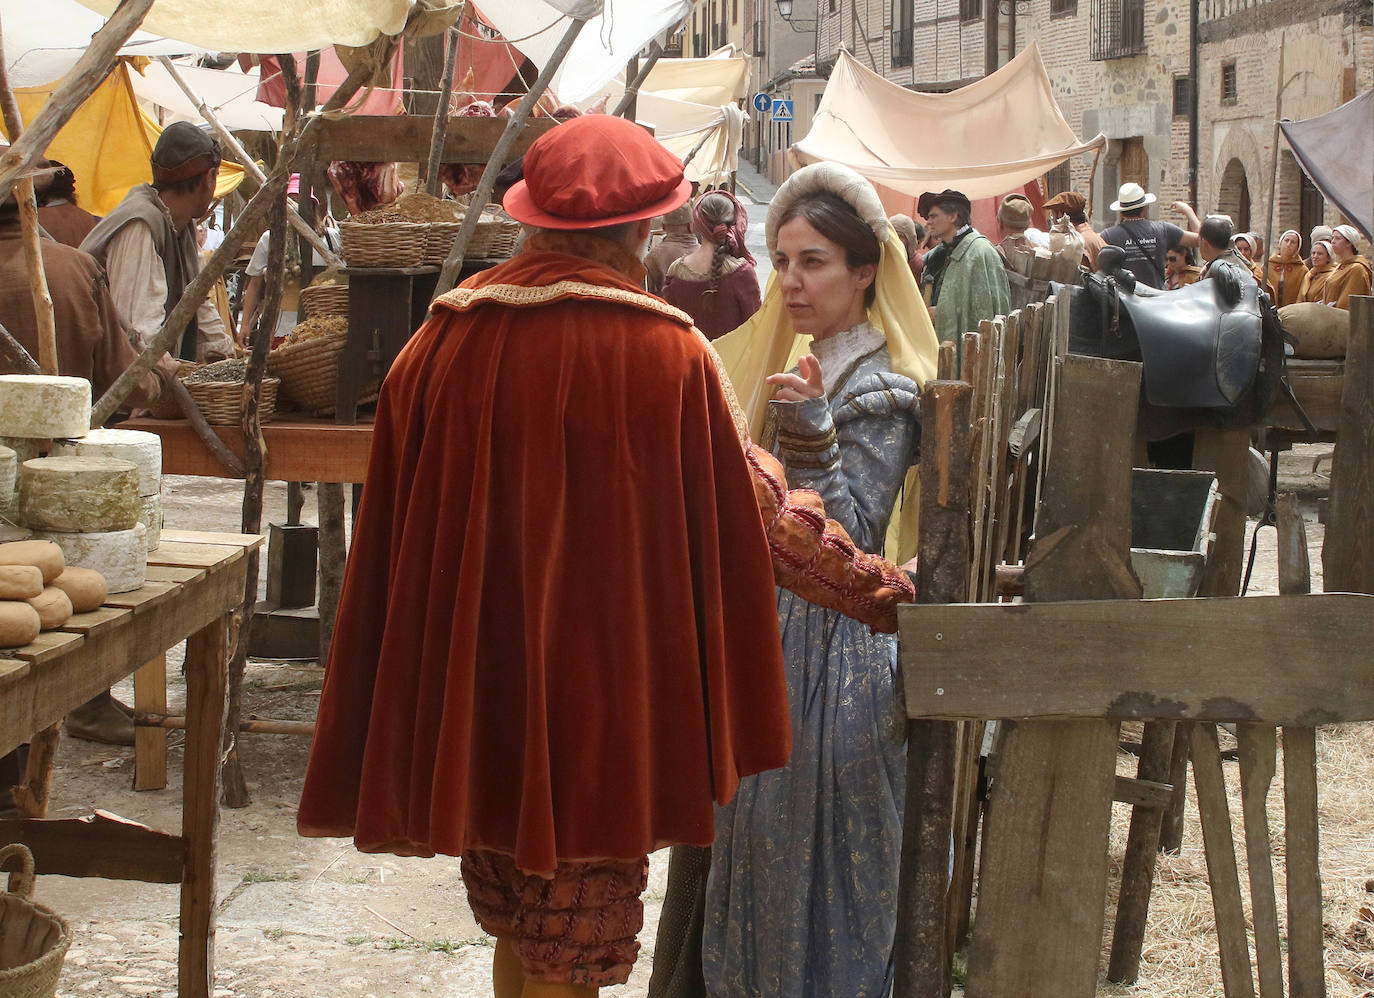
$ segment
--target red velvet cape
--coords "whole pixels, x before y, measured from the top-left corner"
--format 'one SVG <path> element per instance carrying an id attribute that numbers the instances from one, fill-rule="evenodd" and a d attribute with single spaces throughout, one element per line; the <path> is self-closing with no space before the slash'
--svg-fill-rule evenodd
<path id="1" fill-rule="evenodd" d="M 471 279 L 440 302 L 397 359 L 383 386 L 365 487 L 333 639 L 298 822 L 302 835 L 353 836 L 360 850 L 423 856 L 479 848 L 510 852 L 527 872 L 549 872 L 560 859 L 637 857 L 668 843 L 708 844 L 713 838 L 712 803 L 730 800 L 740 777 L 784 764 L 791 744 L 771 559 L 744 454 L 708 349 L 684 317 L 605 265 L 558 252 L 528 252 Z"/>

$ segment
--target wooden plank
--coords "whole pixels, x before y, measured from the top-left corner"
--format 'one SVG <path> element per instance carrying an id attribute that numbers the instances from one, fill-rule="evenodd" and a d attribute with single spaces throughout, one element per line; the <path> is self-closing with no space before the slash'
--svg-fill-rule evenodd
<path id="1" fill-rule="evenodd" d="M 150 565 L 157 565 L 181 567 L 202 567 L 212 571 L 233 563 L 244 556 L 244 549 L 240 547 L 200 544 L 188 544 L 173 542 L 164 542 L 148 556 Z"/>
<path id="2" fill-rule="evenodd" d="M 107 598 L 105 606 L 131 610 L 137 614 L 156 607 L 174 598 L 182 588 L 174 582 L 147 582 L 139 589 L 124 593 L 110 594 Z"/>
<path id="3" fill-rule="evenodd" d="M 1272 725 L 1261 722 L 1244 722 L 1237 725 L 1244 831 L 1248 864 L 1260 998 L 1283 998 L 1283 971 L 1266 799 L 1275 774 L 1276 730 Z"/>
<path id="4" fill-rule="evenodd" d="M 1181 850 L 1187 796 L 1186 789 L 1191 739 L 1191 722 L 1183 722 L 1176 725 L 1173 751 L 1171 756 L 1168 781 L 1174 789 L 1173 800 L 1165 812 L 1161 828 L 1159 851 L 1176 855 Z"/>
<path id="5" fill-rule="evenodd" d="M 1215 472 L 1219 496 L 1214 525 L 1215 541 L 1198 591 L 1199 596 L 1235 596 L 1239 592 L 1243 570 L 1247 523 L 1245 507 L 1249 483 L 1248 475 L 1250 434 L 1248 429 L 1226 430 L 1203 428 L 1195 432 L 1193 469 Z"/>
<path id="6" fill-rule="evenodd" d="M 943 998 L 948 994 L 952 957 L 946 942 L 950 852 L 954 804 L 957 731 L 954 723 L 913 721 L 908 724 L 907 789 L 898 895 L 898 926 L 895 947 L 895 998 Z M 922 602 L 949 602 L 966 597 L 969 549 L 968 520 L 968 488 L 971 387 L 963 382 L 933 381 L 923 387 L 921 404 L 923 445 L 917 595 Z"/>
<path id="7" fill-rule="evenodd" d="M 1374 593 L 1374 296 L 1351 297 L 1350 329 L 1340 409 L 1340 420 L 1332 466 L 1331 493 L 1322 553 L 1325 590 Z"/>
<path id="8" fill-rule="evenodd" d="M 269 422 L 262 427 L 267 446 L 265 476 L 267 480 L 363 482 L 365 476 L 373 429 L 371 421 L 343 426 L 332 421 L 300 419 Z M 186 421 L 148 419 L 127 420 L 122 426 L 157 433 L 162 441 L 164 474 L 228 478 L 230 474 L 211 453 Z M 235 426 L 214 426 L 215 434 L 242 459 L 243 453 L 241 430 Z"/>
<path id="9" fill-rule="evenodd" d="M 29 662 L 17 659 L 0 659 L 0 688 L 5 686 L 12 682 L 16 682 L 28 675 L 31 667 Z"/>
<path id="10" fill-rule="evenodd" d="M 167 780 L 167 730 L 159 728 L 139 726 L 135 728 L 135 762 L 134 787 L 136 791 L 165 789 Z M 167 679 L 166 654 L 164 653 L 149 660 L 134 673 L 135 710 L 139 711 L 167 713 Z"/>
<path id="11" fill-rule="evenodd" d="M 1147 787 L 1163 789 L 1163 796 L 1150 801 L 1132 795 L 1135 806 L 1132 812 L 1123 862 L 1122 880 L 1113 933 L 1107 979 L 1114 983 L 1135 983 L 1138 974 L 1162 824 L 1168 809 L 1173 804 L 1175 787 L 1168 783 L 1176 725 L 1168 722 L 1146 722 L 1136 780 Z M 1122 790 L 1135 791 L 1138 787 L 1122 788 L 1123 777 L 1117 777 L 1117 801 L 1129 796 Z"/>
<path id="12" fill-rule="evenodd" d="M 181 567 L 154 565 L 149 565 L 146 571 L 146 580 L 151 581 L 171 582 L 184 585 L 200 581 L 205 577 L 206 573 L 204 569 L 192 567 Z"/>
<path id="13" fill-rule="evenodd" d="M 977 927 L 970 956 L 967 998 L 1005 998 L 1010 995 L 1054 995 L 1060 998 L 1087 998 L 1095 994 L 1108 878 L 1108 845 L 1119 723 L 1096 719 L 1012 724 L 1004 729 L 997 769 L 997 790 L 987 805 Z M 1027 598 L 1053 601 L 1140 594 L 1129 572 L 1103 571 L 1103 565 L 1128 565 L 1129 554 L 1131 466 L 1129 461 L 1140 366 L 1069 356 L 1063 362 L 1062 403 L 1054 412 L 1055 445 L 1041 513 L 1044 538 L 1037 537 L 1027 568 Z M 903 670 L 919 658 L 906 645 L 910 611 L 927 608 L 909 607 L 899 611 Z"/>
<path id="14" fill-rule="evenodd" d="M 1213 902 L 1225 998 L 1255 998 L 1243 908 L 1223 774 L 1215 724 L 1196 724 L 1190 732 L 1195 787 L 1204 839 L 1204 847 Z"/>
<path id="15" fill-rule="evenodd" d="M 1326 995 L 1323 950 L 1323 913 L 1319 859 L 1315 728 L 1291 726 L 1283 731 L 1286 867 L 1289 990 L 1291 998 L 1322 998 Z"/>
<path id="16" fill-rule="evenodd" d="M 1369 648 L 1374 646 L 1374 597 L 1355 593 L 1297 596 L 1065 603 L 1052 605 L 910 606 L 899 611 L 906 702 L 911 717 L 958 719 L 1083 717 L 1144 720 L 1267 721 L 1277 724 L 1315 725 L 1374 719 L 1374 685 L 1369 682 Z M 1016 634 L 1016 669 L 1005 668 L 1008 634 Z"/>
<path id="17" fill-rule="evenodd" d="M 164 529 L 161 534 L 162 540 L 179 543 L 197 543 L 221 546 L 228 545 L 236 545 L 249 549 L 261 546 L 265 540 L 265 534 L 234 533 L 177 529 Z"/>
<path id="18" fill-rule="evenodd" d="M 96 811 L 94 815 L 76 819 L 35 820 L 29 819 L 0 819 L 0 846 L 20 841 L 34 853 L 35 866 L 42 874 L 159 883 L 181 883 L 186 850 L 182 837 L 155 830 L 105 811 Z"/>
<path id="19" fill-rule="evenodd" d="M 215 867 L 220 788 L 220 762 L 228 695 L 228 617 L 220 616 L 189 638 L 186 655 L 187 703 L 187 735 L 185 749 L 182 831 L 187 847 L 180 911 L 179 991 L 182 996 L 209 996 L 214 990 L 213 948 L 215 931 Z"/>
<path id="20" fill-rule="evenodd" d="M 27 661 L 33 666 L 40 666 L 77 648 L 85 641 L 85 636 L 57 631 L 42 632 L 32 643 L 12 651 L 12 657 Z"/>
<path id="21" fill-rule="evenodd" d="M 26 765 L 26 772 L 21 783 L 11 790 L 15 807 L 28 818 L 42 819 L 47 816 L 55 754 L 61 735 L 61 726 L 58 721 L 31 735 Z"/>
<path id="22" fill-rule="evenodd" d="M 1128 804 L 1143 811 L 1154 810 L 1159 811 L 1166 807 L 1172 799 L 1173 789 L 1169 784 L 1158 780 L 1138 777 L 1130 777 L 1118 775 L 1115 782 L 1113 797 L 1114 802 Z M 1167 754 L 1160 769 L 1167 769 Z"/>
<path id="23" fill-rule="evenodd" d="M 102 606 L 93 611 L 74 615 L 56 630 L 89 636 L 101 633 L 113 627 L 121 626 L 132 621 L 133 615 L 128 609 L 116 606 Z"/>
<path id="24" fill-rule="evenodd" d="M 312 158 L 325 162 L 332 160 L 423 162 L 427 160 L 433 128 L 433 116 L 404 116 L 349 115 L 322 123 L 312 150 Z M 441 153 L 441 163 L 485 164 L 503 131 L 507 119 L 501 118 L 455 118 L 449 123 Z M 558 122 L 536 118 L 528 121 L 515 139 L 509 162 L 519 158 L 533 141 Z"/>

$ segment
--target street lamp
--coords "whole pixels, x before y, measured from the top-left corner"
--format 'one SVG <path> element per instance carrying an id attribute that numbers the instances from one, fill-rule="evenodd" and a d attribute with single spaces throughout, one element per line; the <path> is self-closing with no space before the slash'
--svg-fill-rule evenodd
<path id="1" fill-rule="evenodd" d="M 784 19 L 791 19 L 793 5 L 792 0 L 775 0 L 777 9 L 780 16 Z"/>

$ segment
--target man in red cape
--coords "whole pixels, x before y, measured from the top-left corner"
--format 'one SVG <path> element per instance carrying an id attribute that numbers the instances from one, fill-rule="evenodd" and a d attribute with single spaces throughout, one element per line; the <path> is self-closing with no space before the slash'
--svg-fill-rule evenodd
<path id="1" fill-rule="evenodd" d="M 525 178 L 505 196 L 506 210 L 531 228 L 524 252 L 444 295 L 394 364 L 382 388 L 367 479 L 338 615 L 299 816 L 302 835 L 351 836 L 363 852 L 460 855 L 469 899 L 481 925 L 497 938 L 494 974 L 496 996 L 582 995 L 626 980 L 637 953 L 648 852 L 672 843 L 710 844 L 713 804 L 730 800 L 741 777 L 784 764 L 791 742 L 776 609 L 774 579 L 885 630 L 893 629 L 896 601 L 913 597 L 908 579 L 882 560 L 856 552 L 813 495 L 788 493 L 771 456 L 751 448 L 717 357 L 686 315 L 641 290 L 649 220 L 681 204 L 691 192 L 680 162 L 637 125 L 602 114 L 572 120 L 540 138 L 525 156 Z"/>

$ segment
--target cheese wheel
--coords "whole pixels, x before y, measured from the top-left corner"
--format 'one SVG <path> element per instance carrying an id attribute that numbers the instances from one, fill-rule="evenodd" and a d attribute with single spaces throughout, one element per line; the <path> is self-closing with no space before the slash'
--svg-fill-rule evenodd
<path id="1" fill-rule="evenodd" d="M 156 550 L 160 543 L 160 534 L 162 527 L 163 519 L 160 494 L 140 497 L 140 520 L 144 525 L 147 531 L 147 548 L 149 552 Z"/>
<path id="2" fill-rule="evenodd" d="M 44 583 L 42 570 L 33 565 L 0 565 L 0 600 L 25 600 L 37 596 L 43 591 Z"/>
<path id="3" fill-rule="evenodd" d="M 42 440 L 30 438 L 16 437 L 11 437 L 0 435 L 0 445 L 9 448 L 15 452 L 18 464 L 35 457 L 42 456 Z M 18 472 L 16 468 L 16 477 Z"/>
<path id="4" fill-rule="evenodd" d="M 49 540 L 37 539 L 0 544 L 0 565 L 20 565 L 37 566 L 41 571 L 45 585 L 58 577 L 65 567 L 64 552 L 58 545 Z"/>
<path id="5" fill-rule="evenodd" d="M 57 544 L 66 558 L 67 564 L 94 570 L 104 577 L 109 593 L 122 593 L 140 588 L 144 583 L 146 575 L 146 528 L 138 522 L 132 529 L 108 532 L 43 532 L 40 536 Z"/>
<path id="6" fill-rule="evenodd" d="M 31 643 L 38 635 L 41 629 L 41 622 L 38 612 L 26 602 L 16 601 L 0 601 L 0 647 L 15 648 Z"/>
<path id="7" fill-rule="evenodd" d="M 36 610 L 40 619 L 40 629 L 49 630 L 62 626 L 73 614 L 73 604 L 65 592 L 55 586 L 49 586 L 38 595 L 25 601 Z"/>
<path id="8" fill-rule="evenodd" d="M 10 516 L 16 493 L 18 470 L 18 458 L 16 452 L 11 448 L 0 445 L 0 514 Z"/>
<path id="9" fill-rule="evenodd" d="M 108 591 L 105 579 L 99 572 L 89 569 L 72 566 L 65 569 L 52 584 L 65 593 L 70 600 L 75 613 L 84 613 L 94 610 L 104 603 L 108 595 Z"/>
<path id="10" fill-rule="evenodd" d="M 160 489 L 162 458 L 161 438 L 156 434 L 144 431 L 98 428 L 90 430 L 80 439 L 55 442 L 51 451 L 51 456 L 102 457 L 128 461 L 138 469 L 140 496 L 156 495 Z"/>
<path id="11" fill-rule="evenodd" d="M 50 439 L 80 437 L 89 431 L 91 422 L 91 383 L 83 378 L 43 375 L 11 375 L 0 375 L 0 435 L 6 436 Z"/>
<path id="12" fill-rule="evenodd" d="M 129 462 L 108 458 L 63 456 L 32 459 L 23 463 L 20 479 L 19 517 L 26 525 L 38 530 L 73 532 L 104 532 L 130 529 L 138 522 L 141 513 L 137 468 Z"/>

